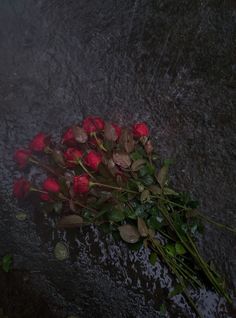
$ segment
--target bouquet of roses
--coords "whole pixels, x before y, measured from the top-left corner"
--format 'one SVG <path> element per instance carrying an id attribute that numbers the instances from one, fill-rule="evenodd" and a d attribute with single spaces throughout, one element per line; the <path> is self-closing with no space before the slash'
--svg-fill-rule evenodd
<path id="1" fill-rule="evenodd" d="M 25 198 L 31 193 L 37 196 L 47 212 L 56 214 L 58 218 L 58 228 L 71 228 L 94 224 L 101 226 L 106 232 L 112 233 L 131 245 L 139 247 L 143 245 L 150 250 L 150 261 L 153 265 L 159 256 L 176 278 L 177 287 L 170 297 L 182 292 L 197 314 L 201 316 L 189 293 L 190 288 L 195 288 L 203 286 L 203 279 L 228 300 L 231 301 L 225 289 L 224 282 L 214 268 L 202 258 L 195 243 L 195 238 L 202 227 L 200 220 L 203 215 L 197 211 L 197 203 L 190 198 L 187 193 L 179 193 L 169 187 L 168 178 L 169 160 L 162 162 L 156 153 L 149 135 L 149 128 L 144 122 L 137 123 L 130 128 L 122 128 L 115 124 L 103 121 L 100 117 L 90 116 L 85 118 L 81 126 L 75 125 L 67 129 L 58 145 L 53 143 L 49 137 L 43 133 L 37 134 L 26 149 L 18 149 L 15 153 L 14 157 L 20 169 L 26 168 L 28 164 L 35 164 L 47 172 L 48 176 L 41 185 L 35 184 L 22 177 L 14 182 L 13 193 L 19 199 Z"/>

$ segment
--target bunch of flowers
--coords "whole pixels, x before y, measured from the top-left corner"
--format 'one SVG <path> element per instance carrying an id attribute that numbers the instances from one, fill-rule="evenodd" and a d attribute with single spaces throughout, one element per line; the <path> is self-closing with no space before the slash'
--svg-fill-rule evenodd
<path id="1" fill-rule="evenodd" d="M 100 117 L 90 116 L 85 118 L 81 125 L 76 125 L 67 129 L 64 134 L 59 145 L 53 144 L 49 136 L 39 132 L 30 143 L 27 149 L 18 149 L 15 153 L 14 158 L 20 170 L 25 169 L 30 164 L 36 164 L 47 172 L 48 176 L 39 188 L 23 177 L 14 181 L 13 192 L 16 198 L 24 200 L 32 191 L 50 212 L 60 214 L 58 228 L 68 228 L 91 224 L 96 224 L 102 227 L 105 231 L 114 233 L 130 245 L 143 246 L 150 249 L 150 261 L 153 265 L 159 256 L 176 278 L 178 285 L 178 293 L 183 293 L 190 304 L 199 316 L 201 316 L 189 293 L 189 288 L 201 287 L 206 280 L 222 295 L 229 301 L 230 300 L 220 276 L 201 256 L 194 241 L 197 234 L 201 229 L 200 214 L 197 210 L 197 203 L 190 198 L 186 193 L 179 193 L 170 188 L 168 182 L 168 172 L 170 161 L 161 162 L 159 156 L 155 153 L 147 124 L 142 122 L 134 124 L 131 128 L 121 127 L 113 123 L 103 121 Z"/>

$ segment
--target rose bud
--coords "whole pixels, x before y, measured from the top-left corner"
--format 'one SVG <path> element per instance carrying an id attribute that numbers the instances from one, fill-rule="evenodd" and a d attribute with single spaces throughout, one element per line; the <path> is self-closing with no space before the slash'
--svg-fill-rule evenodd
<path id="1" fill-rule="evenodd" d="M 50 192 L 55 193 L 59 193 L 60 191 L 60 185 L 57 180 L 56 180 L 52 178 L 48 178 L 44 181 L 43 185 L 43 189 Z"/>
<path id="2" fill-rule="evenodd" d="M 52 200 L 49 195 L 48 193 L 43 193 L 39 195 L 41 196 L 40 197 L 41 201 L 48 202 L 52 201 Z"/>
<path id="3" fill-rule="evenodd" d="M 90 179 L 88 175 L 86 174 L 82 174 L 84 175 L 76 176 L 74 177 L 73 184 L 74 193 L 76 194 L 81 193 L 87 193 L 89 191 L 90 185 Z"/>
<path id="4" fill-rule="evenodd" d="M 145 144 L 145 146 L 144 147 L 147 154 L 151 154 L 153 152 L 154 148 L 152 144 L 151 140 L 148 140 Z"/>
<path id="5" fill-rule="evenodd" d="M 19 199 L 24 198 L 29 194 L 31 185 L 30 182 L 22 177 L 14 182 L 13 187 L 13 195 L 17 198 Z"/>
<path id="6" fill-rule="evenodd" d="M 20 169 L 26 168 L 25 167 L 27 164 L 32 153 L 30 150 L 20 149 L 16 150 L 16 151 L 14 155 L 14 159 L 18 165 Z"/>
<path id="7" fill-rule="evenodd" d="M 68 128 L 66 132 L 64 134 L 62 138 L 61 144 L 62 142 L 62 144 L 71 145 L 75 145 L 76 143 L 76 141 L 73 130 L 72 128 Z"/>
<path id="8" fill-rule="evenodd" d="M 115 131 L 117 138 L 118 140 L 121 134 L 122 130 L 118 125 L 114 124 L 112 124 L 112 126 L 115 130 Z"/>
<path id="9" fill-rule="evenodd" d="M 33 139 L 30 144 L 30 149 L 37 152 L 41 152 L 45 150 L 45 149 L 48 145 L 49 144 L 49 140 L 47 136 L 43 133 L 38 133 Z"/>
<path id="10" fill-rule="evenodd" d="M 149 129 L 147 125 L 143 122 L 139 123 L 136 123 L 133 127 L 133 135 L 138 138 L 145 137 L 147 137 L 149 134 Z"/>
<path id="11" fill-rule="evenodd" d="M 84 158 L 84 163 L 89 167 L 95 171 L 99 170 L 98 169 L 98 167 L 102 160 L 102 156 L 98 153 L 94 152 L 96 151 L 90 150 L 92 151 L 89 151 L 87 155 Z"/>
<path id="12" fill-rule="evenodd" d="M 64 158 L 66 159 L 67 163 L 67 167 L 68 167 L 72 168 L 76 166 L 77 162 L 79 161 L 82 156 L 82 152 L 79 150 L 75 148 L 68 148 L 64 153 Z"/>
<path id="13" fill-rule="evenodd" d="M 82 123 L 84 131 L 88 133 L 89 134 L 99 131 L 104 129 L 105 124 L 103 120 L 99 117 L 93 116 L 88 116 L 88 117 L 84 119 L 83 124 Z"/>

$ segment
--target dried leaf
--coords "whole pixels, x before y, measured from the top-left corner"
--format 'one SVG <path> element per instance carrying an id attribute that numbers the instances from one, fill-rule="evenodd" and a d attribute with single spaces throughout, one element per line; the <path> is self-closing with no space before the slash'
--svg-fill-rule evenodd
<path id="1" fill-rule="evenodd" d="M 148 231 L 148 235 L 152 238 L 156 237 L 155 236 L 155 231 L 154 230 L 149 228 Z"/>
<path id="2" fill-rule="evenodd" d="M 127 153 L 129 153 L 133 151 L 135 146 L 134 137 L 133 139 L 133 134 L 127 129 L 123 129 L 122 132 L 120 139 L 120 143 L 124 148 Z"/>
<path id="3" fill-rule="evenodd" d="M 162 191 L 160 187 L 156 185 L 152 185 L 147 188 L 155 195 L 157 195 L 158 193 L 158 195 L 162 193 Z"/>
<path id="4" fill-rule="evenodd" d="M 145 150 L 148 155 L 152 153 L 154 149 L 153 145 L 152 144 L 151 140 L 148 140 L 145 144 Z"/>
<path id="5" fill-rule="evenodd" d="M 112 125 L 111 123 L 105 123 L 104 134 L 105 139 L 109 140 L 110 141 L 116 141 L 118 137 L 116 133 L 115 129 Z"/>
<path id="6" fill-rule="evenodd" d="M 24 212 L 17 212 L 16 215 L 15 214 L 17 220 L 21 221 L 25 221 L 27 218 L 27 214 Z"/>
<path id="7" fill-rule="evenodd" d="M 82 223 L 83 225 L 83 218 L 78 215 L 73 214 L 71 215 L 70 215 L 62 217 L 58 223 L 58 228 L 72 228 L 81 226 Z"/>
<path id="8" fill-rule="evenodd" d="M 157 175 L 156 178 L 158 182 L 161 187 L 162 188 L 163 188 L 165 184 L 167 179 L 168 173 L 169 168 L 168 165 L 164 165 L 160 170 Z"/>
<path id="9" fill-rule="evenodd" d="M 143 165 L 147 162 L 146 161 L 145 159 L 139 159 L 135 161 L 134 161 L 131 167 L 131 170 L 134 171 L 138 171 L 141 167 Z"/>
<path id="10" fill-rule="evenodd" d="M 113 155 L 113 159 L 115 163 L 119 166 L 123 168 L 129 168 L 131 164 L 131 160 L 129 155 L 125 153 L 114 153 Z"/>
<path id="11" fill-rule="evenodd" d="M 172 189 L 167 187 L 166 187 L 163 189 L 163 193 L 166 195 L 178 196 L 180 194 L 176 192 Z"/>
<path id="12" fill-rule="evenodd" d="M 132 243 L 133 244 L 138 242 L 140 238 L 140 235 L 136 227 L 132 225 L 128 224 L 121 225 L 123 226 L 118 227 L 118 229 L 120 233 L 121 238 L 126 242 L 128 243 Z"/>
<path id="13" fill-rule="evenodd" d="M 52 155 L 54 161 L 58 164 L 64 166 L 65 164 L 63 153 L 60 150 L 54 149 Z"/>
<path id="14" fill-rule="evenodd" d="M 55 257 L 59 260 L 62 261 L 68 258 L 69 256 L 69 252 L 67 247 L 64 243 L 60 242 L 58 242 L 55 247 L 54 252 Z"/>
<path id="15" fill-rule="evenodd" d="M 77 142 L 82 143 L 83 143 L 87 142 L 88 138 L 88 137 L 87 133 L 84 130 L 84 129 L 78 126 L 74 126 L 73 129 L 74 136 Z"/>
<path id="16" fill-rule="evenodd" d="M 148 230 L 147 226 L 145 222 L 142 218 L 138 217 L 138 230 L 141 236 L 143 237 L 147 237 L 148 235 Z"/>
<path id="17" fill-rule="evenodd" d="M 140 199 L 142 203 L 146 201 L 149 201 L 150 199 L 150 194 L 149 190 L 145 189 L 147 190 L 144 190 L 141 194 Z"/>

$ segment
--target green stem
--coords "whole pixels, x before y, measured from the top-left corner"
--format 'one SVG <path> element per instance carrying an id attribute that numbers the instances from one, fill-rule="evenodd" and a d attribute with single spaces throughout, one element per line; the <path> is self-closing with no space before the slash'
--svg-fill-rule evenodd
<path id="1" fill-rule="evenodd" d="M 47 194 L 48 192 L 42 190 L 32 187 L 30 187 L 30 191 L 34 192 L 38 192 L 43 194 Z"/>
<path id="2" fill-rule="evenodd" d="M 79 164 L 82 168 L 91 178 L 95 180 L 95 178 L 88 170 L 84 165 L 80 159 L 78 162 Z"/>
<path id="3" fill-rule="evenodd" d="M 52 169 L 43 163 L 39 161 L 35 158 L 34 157 L 30 157 L 29 160 L 31 162 L 41 167 L 47 171 L 53 174 L 58 177 L 59 175 L 60 177 L 60 174 L 56 172 Z"/>
<path id="4" fill-rule="evenodd" d="M 236 234 L 236 229 L 230 227 L 221 223 L 219 223 L 206 216 L 200 212 L 197 211 L 197 213 L 199 216 L 200 217 L 208 222 L 217 226 L 224 229 L 229 231 L 235 234 Z"/>
<path id="5" fill-rule="evenodd" d="M 120 187 L 113 186 L 106 184 L 94 182 L 91 182 L 91 186 L 95 186 L 94 185 L 96 186 L 103 187 L 116 190 L 119 191 L 132 193 L 137 194 L 138 192 L 128 189 L 127 189 Z"/>

